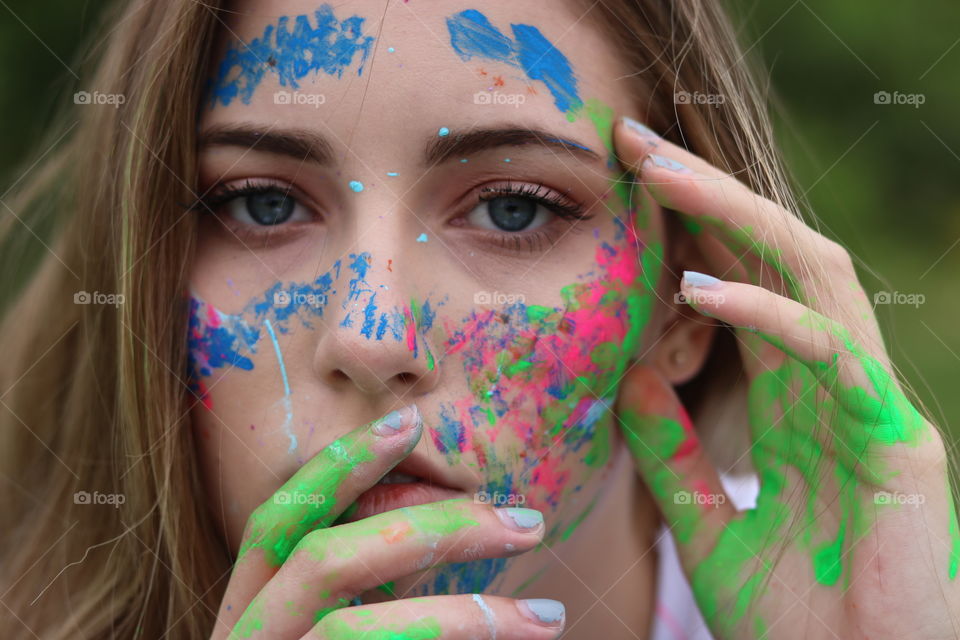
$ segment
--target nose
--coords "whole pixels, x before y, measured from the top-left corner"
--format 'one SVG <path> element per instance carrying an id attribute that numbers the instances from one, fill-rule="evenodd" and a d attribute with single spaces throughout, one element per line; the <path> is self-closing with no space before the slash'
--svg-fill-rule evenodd
<path id="1" fill-rule="evenodd" d="M 440 377 L 438 351 L 429 339 L 436 312 L 430 299 L 418 299 L 415 292 L 406 292 L 407 287 L 387 260 L 379 260 L 367 251 L 349 255 L 344 261 L 340 282 L 328 322 L 328 330 L 319 338 L 314 356 L 314 372 L 326 384 L 337 391 L 354 391 L 366 396 L 392 394 L 402 402 L 435 389 Z"/>

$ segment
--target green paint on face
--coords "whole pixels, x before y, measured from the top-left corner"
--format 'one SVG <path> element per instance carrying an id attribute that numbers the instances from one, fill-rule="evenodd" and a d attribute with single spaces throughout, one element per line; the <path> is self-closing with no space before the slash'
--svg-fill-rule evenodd
<path id="1" fill-rule="evenodd" d="M 566 541 L 570 537 L 583 521 L 590 513 L 596 505 L 596 499 L 589 504 L 563 532 L 561 535 L 561 540 Z"/>
<path id="2" fill-rule="evenodd" d="M 389 596 L 394 598 L 398 597 L 395 591 L 395 581 L 390 581 L 378 587 L 376 587 L 385 593 Z"/>

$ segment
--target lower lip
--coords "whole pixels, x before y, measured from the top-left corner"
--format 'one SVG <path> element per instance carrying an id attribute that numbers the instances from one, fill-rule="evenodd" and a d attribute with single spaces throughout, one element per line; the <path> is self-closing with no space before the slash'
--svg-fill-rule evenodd
<path id="1" fill-rule="evenodd" d="M 406 507 L 451 499 L 465 497 L 465 493 L 448 488 L 421 482 L 377 484 L 361 494 L 356 501 L 358 509 L 348 520 L 355 521 L 388 511 Z"/>

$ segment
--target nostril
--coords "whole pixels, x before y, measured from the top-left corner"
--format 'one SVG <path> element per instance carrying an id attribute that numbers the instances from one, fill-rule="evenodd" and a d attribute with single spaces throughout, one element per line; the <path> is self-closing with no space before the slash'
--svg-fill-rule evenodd
<path id="1" fill-rule="evenodd" d="M 406 384 L 413 384 L 417 379 L 417 375 L 407 372 L 401 372 L 395 375 L 397 380 L 401 383 Z"/>
<path id="2" fill-rule="evenodd" d="M 350 380 L 349 376 L 343 371 L 340 369 L 334 369 L 330 374 L 332 381 L 337 382 L 344 382 Z"/>

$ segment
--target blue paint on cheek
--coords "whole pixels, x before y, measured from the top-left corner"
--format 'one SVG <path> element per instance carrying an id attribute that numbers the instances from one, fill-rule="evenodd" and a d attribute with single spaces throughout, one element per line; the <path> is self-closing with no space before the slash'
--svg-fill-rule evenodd
<path id="1" fill-rule="evenodd" d="M 330 4 L 324 4 L 314 12 L 316 27 L 311 26 L 307 14 L 295 17 L 293 30 L 289 28 L 290 16 L 281 16 L 275 25 L 271 24 L 266 26 L 261 37 L 255 38 L 248 44 L 232 44 L 227 50 L 210 87 L 211 102 L 219 101 L 225 106 L 238 97 L 247 104 L 267 73 L 275 74 L 280 85 L 299 89 L 298 81 L 308 75 L 323 72 L 340 78 L 359 55 L 358 75 L 362 75 L 364 64 L 372 50 L 375 37 L 362 34 L 365 19 L 357 15 L 338 21 Z"/>
<path id="2" fill-rule="evenodd" d="M 553 95 L 556 107 L 564 113 L 582 105 L 577 88 L 577 82 L 568 59 L 533 25 L 512 24 L 513 39 L 493 26 L 485 15 L 476 10 L 468 9 L 446 19 L 451 45 L 464 61 L 476 57 L 499 61 L 520 69 L 532 80 L 543 82 Z"/>
<path id="3" fill-rule="evenodd" d="M 456 412 L 452 407 L 442 404 L 440 408 L 440 417 L 441 423 L 437 430 L 437 437 L 434 441 L 441 453 L 446 454 L 453 452 L 463 452 L 466 442 L 466 435 L 464 426 L 461 421 L 456 418 Z"/>

